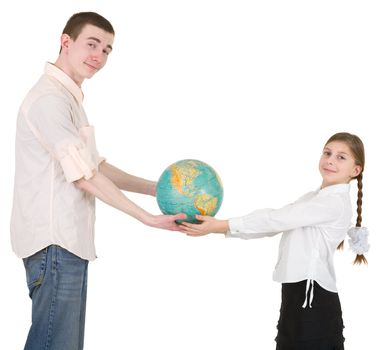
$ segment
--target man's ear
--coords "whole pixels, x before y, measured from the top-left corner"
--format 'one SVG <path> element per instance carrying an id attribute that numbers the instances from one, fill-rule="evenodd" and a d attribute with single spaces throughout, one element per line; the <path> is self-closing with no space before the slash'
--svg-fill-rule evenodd
<path id="1" fill-rule="evenodd" d="M 61 40 L 60 38 L 61 43 L 61 47 L 64 49 L 67 49 L 69 45 L 71 39 L 69 35 L 64 33 L 64 34 L 61 35 Z"/>

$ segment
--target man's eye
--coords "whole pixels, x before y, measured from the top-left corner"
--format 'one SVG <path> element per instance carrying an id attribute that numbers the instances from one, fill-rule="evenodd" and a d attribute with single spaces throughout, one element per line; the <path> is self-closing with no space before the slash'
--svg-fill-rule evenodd
<path id="1" fill-rule="evenodd" d="M 92 48 L 96 48 L 96 45 L 93 43 L 88 43 L 88 46 Z"/>

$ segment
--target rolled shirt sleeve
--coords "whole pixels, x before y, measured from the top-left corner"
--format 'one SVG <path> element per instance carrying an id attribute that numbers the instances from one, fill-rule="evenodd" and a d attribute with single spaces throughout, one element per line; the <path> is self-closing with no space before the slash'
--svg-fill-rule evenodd
<path id="1" fill-rule="evenodd" d="M 68 102 L 55 95 L 48 94 L 39 98 L 33 105 L 29 114 L 29 120 L 37 131 L 42 143 L 48 150 L 59 162 L 63 170 L 65 177 L 68 182 L 73 182 L 83 177 L 88 180 L 93 175 L 93 171 L 97 169 L 98 165 L 103 159 L 98 154 L 95 143 L 93 126 L 85 126 L 77 128 L 71 118 L 74 118 L 68 112 L 71 108 Z"/>
<path id="2" fill-rule="evenodd" d="M 96 166 L 93 162 L 90 154 L 85 147 L 77 147 L 71 144 L 64 148 L 59 151 L 62 156 L 58 159 L 62 167 L 65 177 L 68 182 L 72 182 L 77 180 L 83 177 L 87 180 L 93 176 L 93 172 L 96 168 Z"/>

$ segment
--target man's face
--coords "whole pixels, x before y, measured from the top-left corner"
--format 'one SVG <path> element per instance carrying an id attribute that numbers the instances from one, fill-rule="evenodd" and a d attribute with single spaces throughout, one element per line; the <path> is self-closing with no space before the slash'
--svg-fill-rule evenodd
<path id="1" fill-rule="evenodd" d="M 95 26 L 87 24 L 76 39 L 77 40 L 72 40 L 67 34 L 63 34 L 61 39 L 62 49 L 61 55 L 64 55 L 64 64 L 63 68 L 66 74 L 67 74 L 80 86 L 84 79 L 90 78 L 106 64 L 109 53 L 112 51 L 112 46 L 114 38 L 114 35 L 103 30 Z"/>

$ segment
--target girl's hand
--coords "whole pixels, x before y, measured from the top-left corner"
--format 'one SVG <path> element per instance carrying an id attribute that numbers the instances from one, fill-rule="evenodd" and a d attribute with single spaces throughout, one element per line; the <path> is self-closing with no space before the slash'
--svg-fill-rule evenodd
<path id="1" fill-rule="evenodd" d="M 218 220 L 210 216 L 195 215 L 197 220 L 202 222 L 199 224 L 194 224 L 186 222 L 182 222 L 180 225 L 180 231 L 185 233 L 190 236 L 202 236 L 211 233 L 225 233 L 229 230 L 228 220 Z"/>

